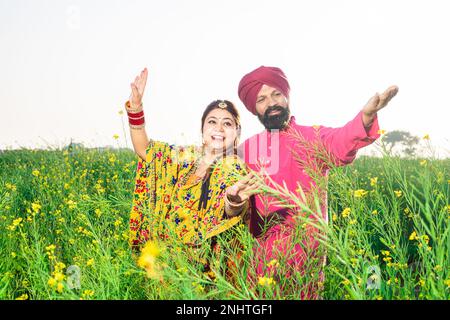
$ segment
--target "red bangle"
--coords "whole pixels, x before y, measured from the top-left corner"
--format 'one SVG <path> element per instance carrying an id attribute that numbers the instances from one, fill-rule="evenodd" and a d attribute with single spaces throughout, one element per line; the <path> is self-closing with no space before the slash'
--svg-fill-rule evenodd
<path id="1" fill-rule="evenodd" d="M 140 118 L 144 116 L 144 114 L 143 110 L 141 111 L 136 113 L 132 113 L 127 111 L 128 117 L 131 118 L 136 119 Z"/>
<path id="2" fill-rule="evenodd" d="M 129 124 L 134 125 L 140 125 L 145 123 L 145 119 L 143 116 L 142 118 L 136 119 L 129 118 Z"/>

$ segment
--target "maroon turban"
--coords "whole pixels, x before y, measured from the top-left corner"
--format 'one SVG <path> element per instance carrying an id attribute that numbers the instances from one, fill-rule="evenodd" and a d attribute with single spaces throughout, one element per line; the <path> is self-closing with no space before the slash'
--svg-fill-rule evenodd
<path id="1" fill-rule="evenodd" d="M 239 83 L 238 94 L 241 100 L 249 111 L 256 115 L 256 100 L 259 92 L 264 84 L 268 86 L 273 87 L 281 91 L 286 98 L 289 98 L 290 87 L 285 75 L 281 69 L 274 67 L 261 66 L 244 76 Z"/>

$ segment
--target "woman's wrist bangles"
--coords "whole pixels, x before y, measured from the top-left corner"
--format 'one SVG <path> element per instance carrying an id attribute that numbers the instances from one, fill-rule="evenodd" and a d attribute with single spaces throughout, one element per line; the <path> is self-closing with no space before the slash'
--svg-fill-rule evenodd
<path id="1" fill-rule="evenodd" d="M 228 215 L 233 216 L 238 215 L 243 209 L 247 201 L 243 201 L 238 203 L 233 202 L 229 199 L 227 194 L 226 193 L 224 198 L 225 206 L 225 210 Z"/>
<path id="2" fill-rule="evenodd" d="M 127 112 L 129 123 L 130 128 L 135 129 L 143 129 L 145 126 L 145 121 L 142 102 L 140 106 L 136 108 L 132 108 L 129 100 L 125 104 L 125 108 Z"/>

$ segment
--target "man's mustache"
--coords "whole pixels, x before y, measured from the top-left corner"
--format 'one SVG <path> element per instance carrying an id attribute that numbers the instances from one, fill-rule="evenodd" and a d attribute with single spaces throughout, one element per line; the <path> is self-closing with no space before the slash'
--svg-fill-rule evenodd
<path id="1" fill-rule="evenodd" d="M 279 116 L 279 115 L 286 109 L 281 106 L 277 105 L 272 105 L 274 106 L 269 106 L 266 110 L 264 114 L 264 118 L 275 117 Z M 280 113 L 274 115 L 270 115 L 271 111 L 272 112 L 275 111 L 279 111 Z"/>

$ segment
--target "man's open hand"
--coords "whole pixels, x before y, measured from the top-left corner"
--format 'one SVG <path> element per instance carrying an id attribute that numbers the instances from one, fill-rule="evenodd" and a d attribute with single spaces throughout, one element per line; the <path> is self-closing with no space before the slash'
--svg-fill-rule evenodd
<path id="1" fill-rule="evenodd" d="M 391 86 L 381 94 L 376 93 L 367 103 L 362 109 L 364 126 L 366 127 L 370 126 L 374 119 L 374 118 L 378 111 L 385 107 L 389 102 L 397 93 L 399 89 L 397 86 Z"/>

